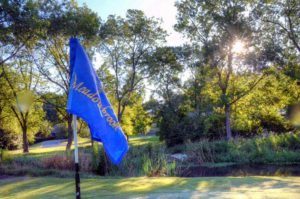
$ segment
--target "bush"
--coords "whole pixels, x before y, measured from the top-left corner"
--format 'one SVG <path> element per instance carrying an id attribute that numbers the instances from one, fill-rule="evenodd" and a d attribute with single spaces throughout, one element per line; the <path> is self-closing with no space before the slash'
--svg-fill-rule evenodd
<path id="1" fill-rule="evenodd" d="M 5 150 L 0 148 L 0 163 L 3 162 L 11 161 L 12 160 L 12 156 L 8 153 L 9 152 Z"/>
<path id="2" fill-rule="evenodd" d="M 39 131 L 40 139 L 46 139 L 50 136 L 52 129 L 53 131 L 51 123 L 45 120 L 41 123 Z"/>
<path id="3" fill-rule="evenodd" d="M 168 147 L 172 147 L 176 145 L 180 145 L 189 140 L 200 140 L 203 138 L 213 139 L 223 137 L 225 134 L 225 118 L 224 114 L 217 113 L 210 109 L 206 110 L 195 110 L 190 106 L 188 101 L 182 96 L 178 96 L 170 102 L 171 105 L 168 103 L 161 106 L 159 113 L 159 123 L 158 121 L 159 130 L 158 134 L 161 140 L 164 140 Z"/>
<path id="4" fill-rule="evenodd" d="M 21 148 L 22 144 L 22 142 L 21 135 L 17 134 L 14 132 L 8 130 L 0 129 L 0 148 L 5 149 L 12 150 L 16 149 Z"/>
<path id="5" fill-rule="evenodd" d="M 88 127 L 83 127 L 82 130 L 81 128 L 79 132 L 78 130 L 78 135 L 83 138 L 90 138 L 91 136 L 90 131 Z"/>
<path id="6" fill-rule="evenodd" d="M 55 125 L 52 132 L 50 133 L 58 139 L 63 139 L 67 138 L 68 132 L 68 130 L 65 124 L 63 123 Z"/>

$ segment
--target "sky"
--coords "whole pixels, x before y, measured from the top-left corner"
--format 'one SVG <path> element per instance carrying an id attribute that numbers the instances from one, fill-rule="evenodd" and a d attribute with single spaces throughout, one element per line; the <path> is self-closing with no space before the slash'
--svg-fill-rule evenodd
<path id="1" fill-rule="evenodd" d="M 85 3 L 89 8 L 98 13 L 102 20 L 106 19 L 108 15 L 114 14 L 125 18 L 126 12 L 129 9 L 138 9 L 143 11 L 149 17 L 154 17 L 159 18 L 163 20 L 162 27 L 164 29 L 168 32 L 169 36 L 167 37 L 167 41 L 166 45 L 173 46 L 177 46 L 183 44 L 184 40 L 180 33 L 176 32 L 173 28 L 176 22 L 176 16 L 177 10 L 174 4 L 175 4 L 176 0 L 78 0 L 79 5 L 83 5 Z"/>

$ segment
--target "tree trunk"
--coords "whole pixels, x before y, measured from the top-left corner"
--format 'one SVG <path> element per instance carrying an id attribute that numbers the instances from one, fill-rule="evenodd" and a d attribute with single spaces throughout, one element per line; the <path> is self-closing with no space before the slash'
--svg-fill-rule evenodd
<path id="1" fill-rule="evenodd" d="M 226 123 L 226 132 L 227 138 L 228 140 L 232 139 L 231 124 L 230 116 L 231 106 L 228 104 L 226 104 L 225 107 Z"/>
<path id="2" fill-rule="evenodd" d="M 69 114 L 67 119 L 68 125 L 68 138 L 66 148 L 67 151 L 70 150 L 72 143 L 73 139 L 73 135 L 72 122 L 72 116 L 73 115 Z"/>
<path id="3" fill-rule="evenodd" d="M 121 121 L 123 114 L 125 110 L 125 108 L 124 106 L 121 110 L 121 106 L 119 101 L 118 107 L 118 111 L 117 116 L 119 124 L 121 125 Z M 126 135 L 128 134 L 124 132 L 124 133 L 126 137 L 127 141 L 129 141 L 129 135 Z"/>
<path id="4" fill-rule="evenodd" d="M 24 153 L 28 153 L 29 151 L 29 146 L 27 134 L 27 127 L 22 127 L 22 132 L 23 136 L 22 134 L 23 138 L 23 151 Z"/>

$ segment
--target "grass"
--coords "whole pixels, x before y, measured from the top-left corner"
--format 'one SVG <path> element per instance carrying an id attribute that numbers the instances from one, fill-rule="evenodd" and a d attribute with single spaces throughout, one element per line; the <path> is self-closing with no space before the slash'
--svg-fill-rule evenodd
<path id="1" fill-rule="evenodd" d="M 135 197 L 144 198 L 197 198 L 201 197 L 206 198 L 212 197 L 217 198 L 300 198 L 300 177 L 216 177 L 194 178 L 163 177 L 159 178 L 149 178 L 145 177 L 129 178 L 98 178 L 89 178 L 81 179 L 82 198 L 131 198 Z M 1 180 L 0 185 L 0 198 L 17 198 L 21 199 L 32 198 L 74 198 L 74 180 L 71 178 L 55 178 L 51 177 L 37 178 L 24 177 L 22 178 L 16 178 Z"/>
<path id="2" fill-rule="evenodd" d="M 45 148 L 41 147 L 42 143 L 38 143 L 30 146 L 28 155 L 36 156 L 41 154 L 50 153 L 56 153 L 65 152 L 66 146 L 67 141 L 63 141 L 60 146 Z M 144 137 L 133 137 L 129 139 L 129 144 L 132 146 L 136 146 L 143 145 L 151 143 L 155 144 L 159 144 L 160 142 L 158 137 L 156 136 L 146 136 Z M 78 144 L 79 148 L 84 148 L 90 146 L 91 146 L 91 142 L 89 138 L 84 138 L 78 137 Z M 9 154 L 15 156 L 24 155 L 22 149 L 18 149 L 20 150 L 9 151 Z M 74 145 L 72 145 L 71 149 L 74 149 Z"/>
<path id="3" fill-rule="evenodd" d="M 32 145 L 29 148 L 29 153 L 24 155 L 22 149 L 11 151 L 9 153 L 10 155 L 17 156 L 28 155 L 37 156 L 41 154 L 50 153 L 54 153 L 65 152 L 66 148 L 67 141 L 62 141 L 60 146 L 45 148 L 41 147 L 43 142 Z M 79 148 L 83 148 L 91 145 L 91 143 L 90 139 L 86 138 L 80 138 L 79 136 L 78 140 L 78 144 Z M 71 148 L 72 150 L 74 149 L 74 145 L 73 144 Z"/>
<path id="4" fill-rule="evenodd" d="M 135 137 L 129 138 L 129 144 L 132 146 L 144 145 L 152 143 L 150 144 L 157 144 L 162 143 L 159 140 L 158 136 L 146 136 L 144 137 Z"/>

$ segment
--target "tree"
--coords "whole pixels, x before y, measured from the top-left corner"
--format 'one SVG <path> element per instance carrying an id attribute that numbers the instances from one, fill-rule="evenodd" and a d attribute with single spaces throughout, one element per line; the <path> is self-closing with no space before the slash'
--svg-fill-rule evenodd
<path id="1" fill-rule="evenodd" d="M 42 107 L 42 103 L 38 100 L 38 96 L 36 95 L 40 79 L 39 76 L 34 69 L 33 65 L 30 61 L 26 60 L 20 60 L 11 64 L 10 68 L 4 67 L 3 69 L 4 77 L 7 82 L 9 86 L 11 95 L 9 99 L 7 99 L 9 102 L 9 108 L 12 114 L 16 118 L 22 132 L 23 144 L 23 152 L 25 153 L 29 152 L 29 140 L 33 142 L 33 135 L 39 130 L 45 114 L 44 113 Z"/>
<path id="2" fill-rule="evenodd" d="M 67 121 L 68 129 L 68 142 L 66 148 L 68 151 L 71 146 L 73 137 L 72 128 L 72 116 L 66 112 L 66 106 L 69 87 L 70 76 L 69 65 L 69 38 L 72 36 L 76 36 L 81 39 L 83 44 L 86 48 L 87 52 L 92 55 L 94 45 L 95 47 L 98 41 L 96 36 L 99 29 L 100 21 L 99 17 L 86 6 L 80 7 L 72 1 L 64 1 L 61 3 L 50 1 L 41 5 L 42 16 L 49 16 L 47 19 L 49 26 L 43 39 L 39 41 L 34 54 L 32 57 L 40 73 L 49 84 L 51 89 L 56 91 L 56 93 L 60 93 L 61 100 L 50 99 L 48 98 L 43 98 L 47 103 L 52 105 L 60 115 L 62 115 L 64 120 Z"/>
<path id="3" fill-rule="evenodd" d="M 161 139 L 165 140 L 168 146 L 172 146 L 176 144 L 182 144 L 184 139 L 186 138 L 188 134 L 185 130 L 186 125 L 185 118 L 188 112 L 186 104 L 187 104 L 182 92 L 181 86 L 181 82 L 179 78 L 179 74 L 183 71 L 183 66 L 180 62 L 181 53 L 182 49 L 175 47 L 159 47 L 148 57 L 147 61 L 150 66 L 150 71 L 152 75 L 150 79 L 155 88 L 153 94 L 157 96 L 157 102 L 155 102 L 153 98 L 147 104 L 148 108 L 152 103 L 152 112 L 155 114 L 156 120 L 160 129 L 158 133 Z"/>
<path id="4" fill-rule="evenodd" d="M 267 41 L 269 45 L 269 50 L 268 57 L 271 63 L 272 63 L 285 74 L 293 79 L 298 82 L 297 84 L 299 90 L 300 72 L 300 63 L 299 65 L 300 57 L 300 20 L 299 16 L 300 10 L 300 6 L 299 1 L 295 0 L 279 0 L 263 1 L 259 0 L 254 2 L 256 6 L 255 12 L 254 16 L 258 19 L 260 26 L 259 30 L 261 34 L 261 38 Z M 300 102 L 299 98 L 294 99 L 296 100 L 290 101 L 288 108 L 289 112 L 299 107 Z"/>
<path id="5" fill-rule="evenodd" d="M 300 30 L 300 18 L 299 20 L 300 5 L 298 1 L 294 0 L 288 0 L 284 1 L 278 0 L 274 0 L 270 1 L 253 1 L 256 8 L 253 15 L 260 25 L 259 24 L 260 39 L 266 42 L 266 55 L 269 61 L 277 65 L 278 68 L 282 69 L 285 74 L 299 81 L 300 79 L 300 67 L 299 63 L 300 59 L 300 36 L 299 38 Z"/>
<path id="6" fill-rule="evenodd" d="M 122 121 L 122 129 L 127 136 L 142 133 L 146 133 L 149 129 L 152 123 L 152 119 L 150 115 L 143 106 L 143 97 L 144 91 L 141 90 L 142 94 L 134 92 L 132 95 L 134 99 L 134 103 L 127 105 L 126 109 L 123 113 Z M 105 62 L 97 71 L 97 73 L 102 82 L 106 94 L 115 111 L 119 110 L 118 109 L 118 102 L 115 97 L 115 76 L 111 74 L 109 68 Z"/>
<path id="7" fill-rule="evenodd" d="M 108 66 L 112 69 L 113 73 L 115 86 L 114 87 L 114 95 L 117 101 L 117 114 L 118 120 L 122 122 L 122 117 L 125 111 L 126 107 L 132 105 L 135 100 L 135 95 L 141 95 L 143 88 L 143 81 L 149 77 L 149 72 L 147 63 L 145 61 L 146 56 L 151 52 L 163 41 L 167 33 L 161 29 L 159 21 L 153 18 L 146 17 L 142 11 L 136 10 L 128 10 L 125 20 L 124 18 L 113 16 L 109 16 L 106 22 L 103 23 L 100 30 L 100 35 L 101 41 L 100 50 L 107 58 Z"/>
<path id="8" fill-rule="evenodd" d="M 147 61 L 150 67 L 149 69 L 151 76 L 150 80 L 155 86 L 155 93 L 160 97 L 167 103 L 169 103 L 172 97 L 173 92 L 177 90 L 180 86 L 180 81 L 179 76 L 178 78 L 179 73 L 183 71 L 183 67 L 179 60 L 177 53 L 177 49 L 170 47 L 160 47 L 155 50 L 147 59 Z"/>
<path id="9" fill-rule="evenodd" d="M 258 134 L 267 131 L 277 132 L 280 133 L 293 130 L 293 127 L 287 116 L 287 109 L 290 103 L 294 102 L 295 100 L 299 101 L 299 92 L 297 88 L 297 81 L 296 81 L 282 73 L 282 71 L 278 70 L 274 67 L 272 67 L 269 73 L 253 91 L 238 102 L 237 103 L 237 107 L 233 108 L 233 121 L 234 129 L 251 135 L 256 133 Z M 252 78 L 250 77 L 243 77 L 246 78 Z M 239 82 L 242 84 L 244 82 Z"/>
<path id="10" fill-rule="evenodd" d="M 263 76 L 259 77 L 253 81 L 248 82 L 248 88 L 245 90 L 235 91 L 231 94 L 229 88 L 233 86 L 232 83 L 235 83 L 231 79 L 234 74 L 241 73 L 250 73 L 254 70 L 256 65 L 253 63 L 248 63 L 246 57 L 238 52 L 243 44 L 245 49 L 255 45 L 253 38 L 253 32 L 250 19 L 245 13 L 247 12 L 248 3 L 244 1 L 237 1 L 233 0 L 227 1 L 219 0 L 214 2 L 201 0 L 199 1 L 187 0 L 183 0 L 176 3 L 176 6 L 178 10 L 176 30 L 183 33 L 197 46 L 199 46 L 201 55 L 198 55 L 203 62 L 202 66 L 207 65 L 213 71 L 212 75 L 216 77 L 216 85 L 220 91 L 220 103 L 225 113 L 226 119 L 226 134 L 228 139 L 232 139 L 231 124 L 231 106 L 240 99 L 245 96 L 259 83 Z"/>
<path id="11" fill-rule="evenodd" d="M 256 4 L 256 16 L 258 16 L 260 20 L 261 26 L 261 31 L 265 32 L 269 36 L 273 35 L 277 40 L 276 42 L 282 42 L 286 48 L 293 46 L 294 49 L 300 53 L 300 20 L 299 15 L 300 9 L 300 5 L 298 0 L 275 0 L 267 1 L 259 0 Z"/>
<path id="12" fill-rule="evenodd" d="M 0 66 L 3 67 L 6 62 L 19 55 L 21 51 L 28 47 L 32 47 L 33 45 L 40 36 L 44 28 L 48 26 L 43 19 L 39 17 L 39 6 L 37 1 L 15 0 L 1 0 L 0 5 L 0 43 L 1 53 L 0 62 Z"/>

